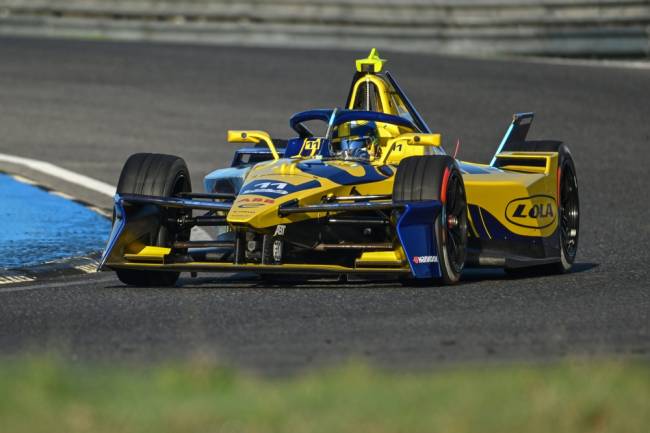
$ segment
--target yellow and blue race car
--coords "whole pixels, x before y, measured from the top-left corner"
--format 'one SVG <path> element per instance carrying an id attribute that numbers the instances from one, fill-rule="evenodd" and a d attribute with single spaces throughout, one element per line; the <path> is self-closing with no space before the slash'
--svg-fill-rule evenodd
<path id="1" fill-rule="evenodd" d="M 184 160 L 176 156 L 140 153 L 132 155 L 123 166 L 115 198 L 113 229 L 99 269 L 113 269 L 121 281 L 130 285 L 173 285 L 181 272 L 250 271 L 263 275 L 279 273 L 315 274 L 395 274 L 407 283 L 424 282 L 456 283 L 465 267 L 482 266 L 500 267 L 510 271 L 543 267 L 558 272 L 567 272 L 574 262 L 578 243 L 579 219 L 578 187 L 575 166 L 567 146 L 557 141 L 531 141 L 526 139 L 534 113 L 516 113 L 490 164 L 463 162 L 447 154 L 441 146 L 441 135 L 431 131 L 393 76 L 382 71 L 385 63 L 373 50 L 368 58 L 356 60 L 356 71 L 344 108 L 310 110 L 293 115 L 289 122 L 296 136 L 287 140 L 274 139 L 261 130 L 228 130 L 228 142 L 248 145 L 236 151 L 231 167 L 214 171 L 205 177 L 205 192 L 192 192 L 189 172 Z M 191 230 L 195 226 L 212 227 L 215 234 L 207 240 L 193 240 Z"/>

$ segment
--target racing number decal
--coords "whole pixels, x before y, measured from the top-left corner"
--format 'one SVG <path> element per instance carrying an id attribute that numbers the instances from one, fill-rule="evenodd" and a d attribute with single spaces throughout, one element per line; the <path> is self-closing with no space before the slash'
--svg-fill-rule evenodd
<path id="1" fill-rule="evenodd" d="M 260 182 L 254 184 L 247 188 L 241 193 L 250 194 L 255 194 L 266 193 L 278 195 L 285 195 L 289 193 L 286 189 L 288 184 L 283 182 Z"/>
<path id="2" fill-rule="evenodd" d="M 300 156 L 314 156 L 319 151 L 321 144 L 321 139 L 319 138 L 317 139 L 305 139 L 302 147 L 300 151 Z"/>
<path id="3" fill-rule="evenodd" d="M 239 194 L 240 196 L 245 195 L 258 195 L 274 199 L 283 196 L 308 189 L 320 187 L 322 185 L 316 180 L 312 180 L 301 184 L 295 185 L 289 183 L 270 180 L 255 180 L 243 186 Z"/>

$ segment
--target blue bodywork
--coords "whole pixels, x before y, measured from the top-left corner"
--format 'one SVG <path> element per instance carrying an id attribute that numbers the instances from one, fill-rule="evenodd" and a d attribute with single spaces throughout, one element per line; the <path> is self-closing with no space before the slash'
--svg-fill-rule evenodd
<path id="1" fill-rule="evenodd" d="M 337 126 L 343 123 L 354 121 L 367 121 L 387 123 L 402 126 L 410 129 L 415 132 L 420 132 L 420 129 L 410 120 L 403 117 L 391 115 L 380 112 L 356 110 L 345 110 L 341 109 L 337 110 L 329 109 L 317 109 L 300 112 L 295 114 L 290 118 L 290 127 L 299 133 L 303 130 L 297 125 L 314 120 L 319 120 L 328 123 L 332 126 Z"/>
<path id="2" fill-rule="evenodd" d="M 442 209 L 441 201 L 429 200 L 430 201 L 410 202 L 404 204 L 404 209 L 397 223 L 397 234 L 406 255 L 414 278 L 438 278 L 442 276 L 440 268 L 434 228 L 435 221 Z"/>
<path id="3" fill-rule="evenodd" d="M 389 177 L 393 174 L 393 168 L 388 166 L 378 167 L 362 161 L 356 163 L 363 168 L 364 172 L 363 176 L 355 176 L 344 170 L 331 164 L 327 164 L 321 160 L 317 159 L 313 159 L 298 163 L 297 166 L 302 172 L 318 177 L 324 177 L 340 185 L 350 185 L 381 181 Z"/>
<path id="4" fill-rule="evenodd" d="M 98 266 L 98 270 L 102 270 L 103 267 L 112 253 L 114 252 L 116 244 L 121 235 L 126 225 L 126 213 L 121 198 L 119 194 L 115 194 L 114 199 L 114 219 L 112 228 L 107 245 L 103 252 Z"/>

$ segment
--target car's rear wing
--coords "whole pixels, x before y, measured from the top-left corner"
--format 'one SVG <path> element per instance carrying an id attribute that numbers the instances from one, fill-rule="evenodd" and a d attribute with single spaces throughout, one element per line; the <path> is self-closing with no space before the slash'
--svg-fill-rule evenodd
<path id="1" fill-rule="evenodd" d="M 512 143 L 525 141 L 534 117 L 534 112 L 527 112 L 525 113 L 517 113 L 513 115 L 513 119 L 490 163 L 491 166 L 494 166 L 497 160 L 497 155 L 503 151 L 508 145 Z"/>

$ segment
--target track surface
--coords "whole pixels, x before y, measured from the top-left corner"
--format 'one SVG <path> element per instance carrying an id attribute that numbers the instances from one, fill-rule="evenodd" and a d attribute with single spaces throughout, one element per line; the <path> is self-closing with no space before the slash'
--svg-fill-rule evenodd
<path id="1" fill-rule="evenodd" d="M 29 351 L 54 350 L 75 358 L 137 362 L 200 355 L 271 373 L 285 372 L 357 356 L 394 368 L 419 368 L 442 362 L 547 359 L 568 355 L 623 355 L 647 357 L 650 353 L 650 294 L 647 268 L 649 232 L 646 187 L 650 150 L 650 72 L 643 70 L 565 66 L 381 53 L 390 59 L 389 65 L 433 129 L 443 132 L 448 148 L 460 136 L 462 159 L 488 161 L 514 111 L 536 111 L 532 138 L 561 138 L 572 146 L 581 187 L 581 234 L 577 271 L 569 275 L 511 279 L 498 271 L 470 273 L 458 287 L 402 288 L 390 282 L 341 285 L 334 283 L 265 287 L 243 276 L 188 279 L 176 289 L 133 289 L 122 287 L 111 274 L 71 277 L 37 285 L 0 286 L 0 353 L 8 355 Z M 233 149 L 224 141 L 226 128 L 265 128 L 277 137 L 288 134 L 287 118 L 295 111 L 343 104 L 355 59 L 366 53 L 103 43 L 0 38 L 0 152 L 43 159 L 114 184 L 124 159 L 136 150 L 175 153 L 185 157 L 193 174 L 194 189 L 200 189 L 202 175 L 229 162 Z"/>

